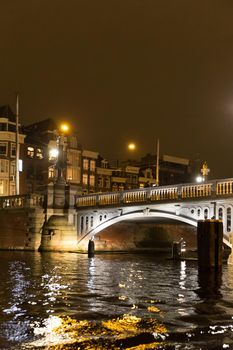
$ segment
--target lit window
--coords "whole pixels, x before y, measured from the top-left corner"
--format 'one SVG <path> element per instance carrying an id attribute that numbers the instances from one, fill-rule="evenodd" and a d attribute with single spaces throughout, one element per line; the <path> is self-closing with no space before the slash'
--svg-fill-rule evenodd
<path id="1" fill-rule="evenodd" d="M 4 195 L 4 180 L 0 180 L 0 195 Z"/>
<path id="2" fill-rule="evenodd" d="M 89 163 L 88 159 L 83 159 L 83 168 L 84 170 L 88 170 Z"/>
<path id="3" fill-rule="evenodd" d="M 15 165 L 15 161 L 12 161 L 10 167 L 10 173 L 11 175 L 15 175 L 15 170 L 16 172 Z"/>
<path id="4" fill-rule="evenodd" d="M 124 186 L 125 185 L 121 184 L 119 186 L 119 191 L 124 191 Z"/>
<path id="5" fill-rule="evenodd" d="M 48 168 L 48 178 L 53 178 L 54 176 L 54 169 L 55 171 L 54 166 L 53 168 L 52 166 Z"/>
<path id="6" fill-rule="evenodd" d="M 95 176 L 94 175 L 90 175 L 90 186 L 94 186 L 95 184 Z"/>
<path id="7" fill-rule="evenodd" d="M 30 158 L 34 158 L 34 154 L 35 152 L 33 147 L 29 146 L 27 149 L 27 156 Z"/>
<path id="8" fill-rule="evenodd" d="M 11 157 L 15 157 L 16 155 L 16 144 L 15 143 L 11 143 Z"/>
<path id="9" fill-rule="evenodd" d="M 71 170 L 74 170 L 70 167 L 68 167 L 67 170 L 67 180 L 72 180 L 73 178 L 73 171 Z"/>
<path id="10" fill-rule="evenodd" d="M 83 184 L 86 185 L 88 184 L 88 175 L 87 174 L 83 174 Z"/>
<path id="11" fill-rule="evenodd" d="M 41 148 L 37 148 L 36 153 L 36 158 L 39 159 L 43 159 L 43 150 Z"/>
<path id="12" fill-rule="evenodd" d="M 10 195 L 15 195 L 15 184 L 16 183 L 12 182 L 10 184 Z"/>
<path id="13" fill-rule="evenodd" d="M 0 180 L 0 195 L 4 195 L 7 196 L 8 194 L 8 180 Z"/>
<path id="14" fill-rule="evenodd" d="M 0 159 L 0 173 L 8 173 L 9 169 L 9 164 L 8 160 Z"/>
<path id="15" fill-rule="evenodd" d="M 6 157 L 7 153 L 7 143 L 0 142 L 0 155 L 5 155 Z"/>
<path id="16" fill-rule="evenodd" d="M 112 191 L 118 191 L 118 187 L 116 183 L 114 183 L 112 187 Z"/>
<path id="17" fill-rule="evenodd" d="M 96 161 L 92 160 L 90 162 L 90 170 L 94 172 L 95 170 L 95 162 Z"/>

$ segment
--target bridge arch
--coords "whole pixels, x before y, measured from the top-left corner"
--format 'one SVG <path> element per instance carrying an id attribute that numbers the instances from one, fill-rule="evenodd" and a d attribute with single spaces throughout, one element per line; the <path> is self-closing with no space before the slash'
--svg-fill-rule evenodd
<path id="1" fill-rule="evenodd" d="M 161 211 L 154 211 L 152 210 L 148 212 L 145 210 L 141 210 L 143 211 L 136 211 L 124 214 L 125 215 L 118 216 L 111 218 L 110 219 L 103 222 L 100 222 L 95 228 L 91 227 L 80 239 L 78 243 L 79 243 L 85 239 L 86 240 L 93 239 L 95 236 L 97 234 L 103 230 L 111 226 L 120 222 L 134 219 L 145 218 L 150 218 L 167 219 L 181 222 L 192 226 L 197 227 L 197 221 L 194 219 L 189 218 L 184 216 L 172 214 L 172 213 Z"/>

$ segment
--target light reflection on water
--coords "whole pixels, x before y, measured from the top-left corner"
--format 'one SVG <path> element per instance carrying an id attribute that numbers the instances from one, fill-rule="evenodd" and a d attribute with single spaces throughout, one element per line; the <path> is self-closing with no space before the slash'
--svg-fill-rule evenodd
<path id="1" fill-rule="evenodd" d="M 196 262 L 185 261 L 175 262 L 152 256 L 119 254 L 115 255 L 97 255 L 89 260 L 86 255 L 73 254 L 14 252 L 1 252 L 0 259 L 1 268 L 0 273 L 0 348 L 34 348 L 81 339 L 80 329 L 85 341 L 95 334 L 95 339 L 103 336 L 117 340 L 119 336 L 130 337 L 146 333 L 164 348 L 170 344 L 181 348 L 197 349 L 225 348 L 233 346 L 233 267 L 224 265 L 222 275 L 206 274 L 198 274 Z M 130 327 L 137 322 L 137 327 L 130 332 Z M 146 341 L 152 344 L 152 340 L 148 337 Z M 127 343 L 122 344 L 123 348 L 127 348 Z M 145 340 L 138 338 L 139 343 Z"/>

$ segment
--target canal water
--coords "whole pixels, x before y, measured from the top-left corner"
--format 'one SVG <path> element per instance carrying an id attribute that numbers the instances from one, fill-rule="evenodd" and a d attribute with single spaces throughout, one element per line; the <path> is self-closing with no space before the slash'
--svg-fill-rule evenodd
<path id="1" fill-rule="evenodd" d="M 199 275 L 196 261 L 183 261 L 175 262 L 163 256 L 127 254 L 102 254 L 90 259 L 85 255 L 70 253 L 49 253 L 9 252 L 0 251 L 0 349 L 155 349 L 233 349 L 233 268 L 225 264 L 221 275 L 209 274 Z"/>

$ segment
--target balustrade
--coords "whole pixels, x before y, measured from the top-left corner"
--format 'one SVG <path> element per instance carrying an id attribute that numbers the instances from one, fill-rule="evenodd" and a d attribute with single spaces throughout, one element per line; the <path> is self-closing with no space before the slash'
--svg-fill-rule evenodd
<path id="1" fill-rule="evenodd" d="M 150 197 L 151 201 L 159 200 L 170 199 L 174 199 L 178 198 L 178 187 L 174 187 L 170 188 L 160 188 L 152 189 L 151 191 L 151 195 Z"/>
<path id="2" fill-rule="evenodd" d="M 217 182 L 216 189 L 216 193 L 217 195 L 232 194 L 233 192 L 233 180 L 229 180 L 227 181 L 223 181 Z"/>
<path id="3" fill-rule="evenodd" d="M 87 206 L 95 206 L 97 204 L 96 195 L 92 195 L 90 196 L 89 195 L 85 196 L 77 197 L 76 205 L 80 207 Z"/>
<path id="4" fill-rule="evenodd" d="M 147 197 L 147 191 L 142 190 L 140 191 L 132 191 L 123 193 L 123 203 L 133 203 L 142 202 L 146 201 Z"/>
<path id="5" fill-rule="evenodd" d="M 6 208 L 10 208 L 29 207 L 34 207 L 38 206 L 41 207 L 43 206 L 44 196 L 42 195 L 33 194 L 30 194 L 26 195 L 8 196 L 0 197 L 0 207 L 1 209 Z"/>
<path id="6" fill-rule="evenodd" d="M 212 184 L 208 183 L 206 184 L 192 185 L 182 186 L 181 191 L 181 198 L 193 198 L 210 196 L 211 194 L 212 188 Z"/>
<path id="7" fill-rule="evenodd" d="M 101 205 L 105 205 L 118 204 L 120 201 L 120 193 L 118 192 L 114 192 L 116 193 L 104 194 L 99 194 L 99 204 Z"/>
<path id="8" fill-rule="evenodd" d="M 178 185 L 171 187 L 166 186 L 162 187 L 149 188 L 109 193 L 102 193 L 97 195 L 77 197 L 76 204 L 78 207 L 85 206 L 108 205 L 120 204 L 135 203 L 139 203 L 151 201 L 151 202 L 155 201 L 170 200 L 194 198 L 209 197 L 212 195 L 226 195 L 233 194 L 233 178 L 228 180 L 218 181 L 214 180 L 209 183 Z"/>

